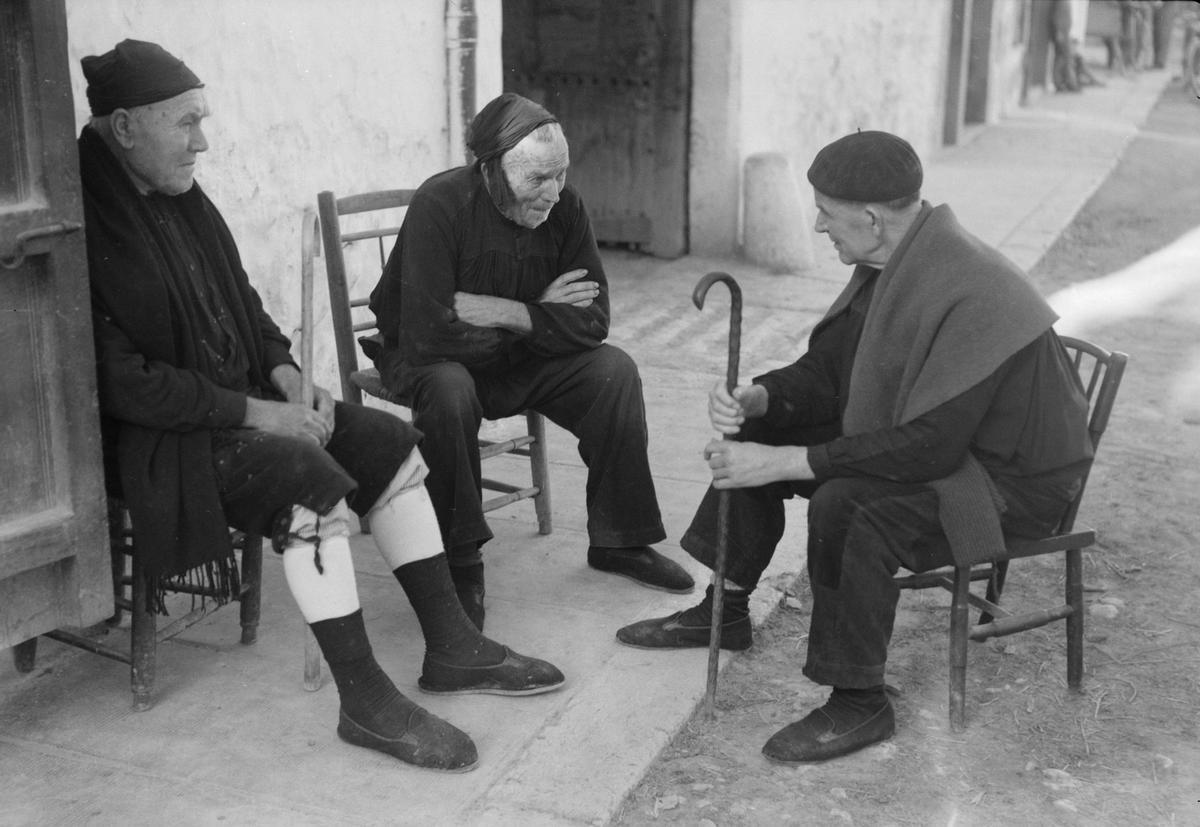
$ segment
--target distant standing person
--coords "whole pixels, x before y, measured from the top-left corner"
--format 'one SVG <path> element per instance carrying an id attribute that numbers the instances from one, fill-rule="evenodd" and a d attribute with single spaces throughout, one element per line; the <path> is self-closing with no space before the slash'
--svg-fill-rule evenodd
<path id="1" fill-rule="evenodd" d="M 1014 264 L 962 228 L 950 208 L 921 201 L 922 163 L 906 140 L 884 132 L 858 132 L 822 148 L 808 170 L 817 209 L 815 231 L 828 235 L 844 264 L 855 266 L 849 282 L 810 336 L 807 352 L 795 362 L 727 392 L 721 381 L 709 393 L 709 418 L 717 431 L 733 439 L 712 440 L 703 451 L 714 479 L 682 541 L 683 548 L 710 568 L 715 557 L 719 492 L 730 495 L 722 648 L 745 649 L 753 643 L 748 601 L 784 532 L 784 500 L 798 495 L 808 499 L 807 566 L 813 597 L 805 676 L 832 689 L 826 703 L 775 734 L 762 749 L 768 759 L 787 764 L 833 759 L 892 736 L 895 716 L 884 687 L 887 656 L 899 591 L 892 578 L 900 566 L 917 572 L 972 561 L 1003 545 L 1002 532 L 1031 537 L 1052 531 L 1078 489 L 1093 452 L 1087 430 L 1087 401 L 1064 348 L 1051 326 L 1057 317 Z M 616 632 L 621 643 L 642 648 L 708 647 L 712 617 L 712 586 L 700 604 L 670 616 L 633 623 Z"/>
<path id="2" fill-rule="evenodd" d="M 649 545 L 666 538 L 647 457 L 648 439 L 641 382 L 636 363 L 623 351 L 607 343 L 610 306 L 606 277 L 583 200 L 566 181 L 570 151 L 561 126 L 548 110 L 517 94 L 505 93 L 488 103 L 474 118 L 467 138 L 475 163 L 441 172 L 423 183 L 414 197 L 370 303 L 383 338 L 383 349 L 372 356 L 389 391 L 411 400 L 415 426 L 426 435 L 422 448 L 431 470 L 427 481 L 448 551 L 452 575 L 465 609 L 481 629 L 485 620 L 483 545 L 493 536 L 482 511 L 478 434 L 483 418 L 502 418 L 533 408 L 574 435 L 587 470 L 586 494 L 589 565 L 665 591 L 690 592 L 694 583 L 688 572 Z"/>

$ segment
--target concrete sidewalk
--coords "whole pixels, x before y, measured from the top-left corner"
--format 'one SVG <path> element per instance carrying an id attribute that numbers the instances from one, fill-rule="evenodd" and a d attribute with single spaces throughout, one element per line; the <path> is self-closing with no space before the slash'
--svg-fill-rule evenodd
<path id="1" fill-rule="evenodd" d="M 493 521 L 496 538 L 488 547 L 488 635 L 560 665 L 569 681 L 560 692 L 528 698 L 423 696 L 415 687 L 422 657 L 419 627 L 401 591 L 367 537 L 355 537 L 360 593 L 378 659 L 403 691 L 474 736 L 482 759 L 476 771 L 459 775 L 421 771 L 337 740 L 337 694 L 330 681 L 311 695 L 301 688 L 302 626 L 274 554 L 266 555 L 264 609 L 257 645 L 239 646 L 236 610 L 220 611 L 159 648 L 156 706 L 144 713 L 131 713 L 126 667 L 43 639 L 35 672 L 19 676 L 6 655 L 0 665 L 0 824 L 306 824 L 604 824 L 704 696 L 705 651 L 654 653 L 621 647 L 612 637 L 619 625 L 689 606 L 697 596 L 667 596 L 587 568 L 582 467 L 569 434 L 550 433 L 555 529 L 551 536 L 538 536 L 531 505 L 504 508 Z M 696 279 L 712 269 L 729 271 L 745 293 L 742 378 L 790 361 L 849 273 L 822 238 L 816 241 L 818 264 L 810 274 L 778 276 L 736 262 L 689 258 L 667 262 L 616 252 L 606 254 L 613 299 L 612 342 L 629 350 L 642 368 L 651 432 L 651 459 L 669 537 L 661 550 L 689 566 L 701 584 L 706 576 L 676 544 L 707 482 L 699 448 L 711 437 L 704 408 L 707 389 L 724 371 L 729 298 L 721 288 L 710 293 L 706 311 L 697 312 L 689 300 Z M 979 130 L 969 143 L 926 159 L 926 199 L 952 205 L 964 225 L 1026 267 L 1032 267 L 1108 174 L 1170 77 L 1160 71 L 1106 79 L 1106 87 L 1049 97 L 999 124 Z M 752 607 L 760 623 L 801 569 L 803 519 L 796 519 Z M 107 636 L 117 642 L 128 632 L 117 628 Z"/>

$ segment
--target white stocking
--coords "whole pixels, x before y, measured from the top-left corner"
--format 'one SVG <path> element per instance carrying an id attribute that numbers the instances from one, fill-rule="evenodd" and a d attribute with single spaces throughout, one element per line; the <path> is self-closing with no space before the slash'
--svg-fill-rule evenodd
<path id="1" fill-rule="evenodd" d="M 342 500 L 328 516 L 320 517 L 303 506 L 294 506 L 289 542 L 282 555 L 286 582 L 307 623 L 347 616 L 360 608 L 354 570 L 346 527 L 346 505 Z M 323 524 L 328 522 L 333 530 L 328 534 Z M 312 538 L 320 537 L 319 551 Z"/>
<path id="2" fill-rule="evenodd" d="M 384 559 L 393 570 L 406 564 L 436 556 L 444 551 L 441 535 L 431 500 L 422 483 L 428 469 L 415 448 L 401 467 L 390 485 L 367 515 L 372 535 Z"/>

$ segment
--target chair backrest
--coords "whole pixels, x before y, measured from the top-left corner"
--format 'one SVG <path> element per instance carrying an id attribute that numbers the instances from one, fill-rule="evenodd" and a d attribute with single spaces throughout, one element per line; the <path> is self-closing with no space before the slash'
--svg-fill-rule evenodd
<path id="1" fill-rule="evenodd" d="M 415 189 L 378 190 L 338 198 L 328 190 L 318 194 L 318 209 L 324 246 L 331 315 L 333 322 L 343 400 L 362 403 L 362 390 L 350 380 L 358 368 L 357 334 L 376 330 L 374 316 L 367 311 L 369 289 L 373 288 L 390 252 L 394 239 L 399 234 L 402 212 L 411 202 Z M 375 247 L 378 255 L 378 270 L 373 263 L 361 265 L 375 277 L 364 282 L 367 289 L 360 295 L 354 295 L 347 261 L 351 247 L 361 242 Z M 358 217 L 343 221 L 348 216 Z"/>
<path id="2" fill-rule="evenodd" d="M 1128 358 L 1124 352 L 1110 351 L 1082 339 L 1066 336 L 1059 336 L 1080 379 L 1089 404 L 1089 421 L 1088 428 L 1094 451 L 1097 450 L 1107 426 Z M 1072 531 L 1088 476 L 1085 472 L 1079 492 L 1071 503 L 1060 524 L 1060 532 Z"/>

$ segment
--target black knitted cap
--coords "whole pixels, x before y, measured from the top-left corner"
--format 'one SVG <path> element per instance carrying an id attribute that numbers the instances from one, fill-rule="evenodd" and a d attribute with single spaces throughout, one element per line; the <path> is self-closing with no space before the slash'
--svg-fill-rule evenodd
<path id="1" fill-rule="evenodd" d="M 158 45 L 150 42 L 127 39 L 117 44 L 111 51 L 98 56 L 88 56 L 81 59 L 83 74 L 88 83 L 87 96 L 92 114 L 98 117 L 110 114 L 117 108 L 130 108 L 162 101 L 204 85 L 185 64 Z"/>
<path id="2" fill-rule="evenodd" d="M 882 131 L 859 131 L 834 141 L 819 151 L 807 173 L 808 180 L 818 192 L 835 199 L 866 203 L 884 203 L 919 192 L 923 181 L 922 165 L 912 146 L 901 137 Z"/>

